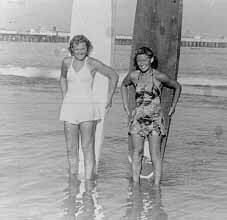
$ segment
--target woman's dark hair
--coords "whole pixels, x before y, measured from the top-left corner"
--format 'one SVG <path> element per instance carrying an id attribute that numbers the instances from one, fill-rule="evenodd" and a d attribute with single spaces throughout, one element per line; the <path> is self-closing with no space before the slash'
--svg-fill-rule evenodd
<path id="1" fill-rule="evenodd" d="M 78 45 L 80 43 L 85 43 L 87 47 L 88 55 L 90 52 L 93 48 L 93 47 L 90 41 L 86 36 L 82 35 L 75 35 L 70 41 L 68 49 L 71 55 L 73 55 L 73 46 L 74 44 Z"/>
<path id="2" fill-rule="evenodd" d="M 140 48 L 135 51 L 134 60 L 134 66 L 137 68 L 135 69 L 139 69 L 137 63 L 137 56 L 143 54 L 144 54 L 150 58 L 151 60 L 153 57 L 153 63 L 152 61 L 151 66 L 153 69 L 157 69 L 158 67 L 158 60 L 156 56 L 154 56 L 154 54 L 152 50 L 150 48 L 146 47 L 142 47 Z"/>

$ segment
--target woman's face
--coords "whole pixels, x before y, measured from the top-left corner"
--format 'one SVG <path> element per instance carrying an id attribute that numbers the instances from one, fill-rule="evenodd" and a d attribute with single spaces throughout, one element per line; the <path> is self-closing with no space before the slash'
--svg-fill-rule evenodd
<path id="1" fill-rule="evenodd" d="M 73 54 L 76 59 L 81 61 L 85 59 L 88 53 L 88 51 L 87 46 L 85 42 L 80 42 L 82 43 L 76 44 L 74 42 L 72 50 L 73 52 Z"/>
<path id="2" fill-rule="evenodd" d="M 149 70 L 151 66 L 151 60 L 147 55 L 143 54 L 139 54 L 136 59 L 137 65 L 141 72 L 143 72 L 143 73 Z"/>

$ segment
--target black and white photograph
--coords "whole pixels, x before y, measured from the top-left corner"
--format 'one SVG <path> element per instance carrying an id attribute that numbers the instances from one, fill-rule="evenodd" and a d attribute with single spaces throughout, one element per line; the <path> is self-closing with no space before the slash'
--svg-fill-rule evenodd
<path id="1" fill-rule="evenodd" d="M 227 0 L 30 0 L 0 0 L 0 147 L 0 220 L 223 220 L 227 219 L 227 163 L 227 133 Z"/>

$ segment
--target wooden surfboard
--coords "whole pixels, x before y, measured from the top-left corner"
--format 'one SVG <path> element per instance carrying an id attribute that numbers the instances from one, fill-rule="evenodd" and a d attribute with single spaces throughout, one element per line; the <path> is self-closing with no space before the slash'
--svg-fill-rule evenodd
<path id="1" fill-rule="evenodd" d="M 144 46 L 151 48 L 158 59 L 158 69 L 159 71 L 167 74 L 170 78 L 177 79 L 180 52 L 181 40 L 182 13 L 183 5 L 183 0 L 137 0 L 137 4 L 134 25 L 132 45 L 131 61 L 130 66 L 130 71 L 134 70 L 133 61 L 134 53 L 137 48 Z M 167 130 L 167 136 L 163 138 L 161 146 L 161 156 L 163 160 L 165 151 L 165 150 L 169 132 L 171 119 L 168 115 L 169 110 L 171 106 L 173 98 L 173 90 L 167 88 L 163 88 L 161 100 L 161 104 L 164 112 L 164 117 Z M 135 90 L 131 86 L 129 94 L 129 106 L 132 111 L 135 105 Z M 150 158 L 149 152 L 146 148 L 148 147 L 148 143 L 146 142 L 144 151 L 146 156 Z M 129 135 L 129 150 L 131 144 Z M 146 167 L 146 162 L 144 163 Z"/>
<path id="2" fill-rule="evenodd" d="M 93 50 L 90 55 L 91 56 L 98 59 L 107 65 L 111 65 L 113 57 L 115 33 L 114 29 L 115 13 L 115 0 L 74 0 L 72 8 L 71 26 L 70 34 L 72 38 L 75 35 L 82 34 L 86 36 L 91 42 L 93 46 Z M 95 152 L 96 158 L 96 170 L 98 169 L 98 165 L 102 146 L 104 137 L 103 130 L 105 115 L 105 108 L 107 99 L 108 85 L 108 79 L 99 73 L 96 73 L 93 86 L 96 100 L 98 106 L 101 113 L 101 120 L 98 122 L 96 130 Z M 84 169 L 83 154 L 80 146 L 80 156 L 79 172 L 81 177 L 85 176 L 84 175 Z"/>

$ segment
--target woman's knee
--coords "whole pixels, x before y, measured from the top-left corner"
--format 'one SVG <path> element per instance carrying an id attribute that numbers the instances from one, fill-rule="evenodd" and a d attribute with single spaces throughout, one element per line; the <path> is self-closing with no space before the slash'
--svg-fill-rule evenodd
<path id="1" fill-rule="evenodd" d="M 81 138 L 81 143 L 82 147 L 87 147 L 88 148 L 92 146 L 94 144 L 95 136 L 92 132 L 90 135 L 83 136 L 82 140 Z"/>
<path id="2" fill-rule="evenodd" d="M 140 159 L 138 160 L 142 159 L 143 153 L 143 147 L 134 147 L 132 153 L 133 158 L 136 159 Z"/>
<path id="3" fill-rule="evenodd" d="M 64 125 L 64 130 L 66 141 L 71 143 L 72 142 L 73 144 L 77 144 L 77 143 L 79 139 L 79 130 L 77 125 L 74 125 L 67 122 L 65 122 Z"/>
<path id="4" fill-rule="evenodd" d="M 66 137 L 68 137 L 71 132 L 72 134 L 72 129 L 69 123 L 65 122 L 64 123 L 64 132 Z"/>
<path id="5" fill-rule="evenodd" d="M 93 148 L 94 143 L 95 139 L 95 126 L 94 122 L 85 122 L 80 125 L 81 137 L 81 144 L 83 149 L 84 147 L 84 150 L 90 150 L 88 149 Z"/>

